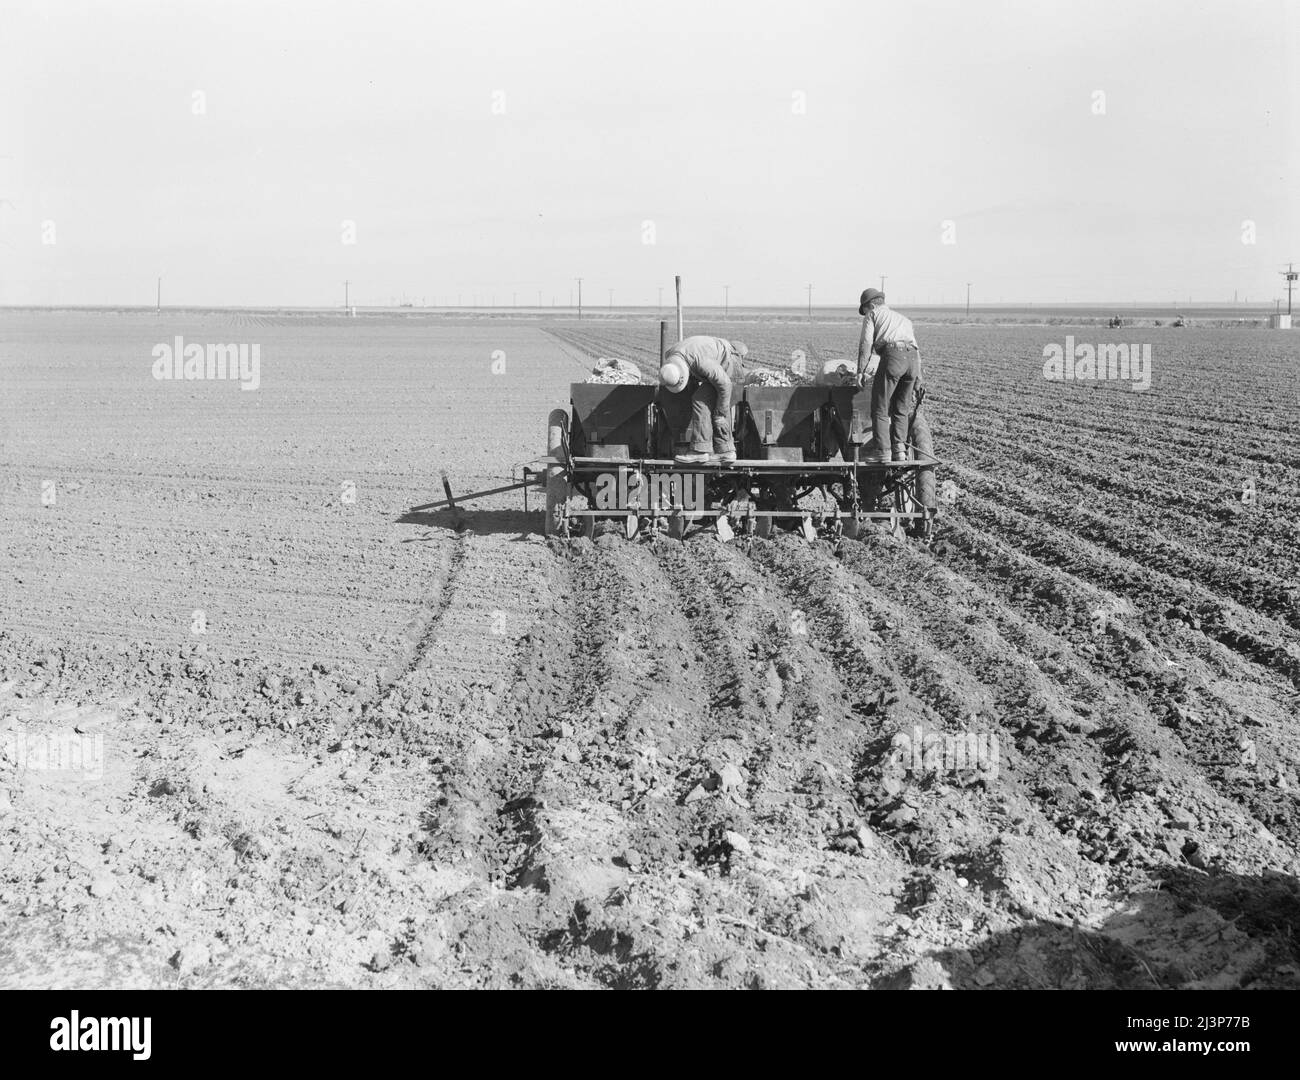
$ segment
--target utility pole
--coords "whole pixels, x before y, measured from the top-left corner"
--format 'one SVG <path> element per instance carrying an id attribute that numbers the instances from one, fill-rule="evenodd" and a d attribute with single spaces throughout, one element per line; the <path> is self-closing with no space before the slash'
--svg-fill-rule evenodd
<path id="1" fill-rule="evenodd" d="M 971 282 L 966 282 L 966 315 L 969 316 L 970 312 L 970 296 Z"/>
<path id="2" fill-rule="evenodd" d="M 811 300 L 813 286 L 810 282 L 807 286 L 808 295 L 807 308 L 807 314 L 810 321 L 812 319 Z"/>
<path id="3" fill-rule="evenodd" d="M 157 313 L 161 314 L 161 276 L 157 280 L 157 297 L 156 301 L 157 309 Z"/>
<path id="4" fill-rule="evenodd" d="M 1296 281 L 1299 275 L 1294 269 L 1292 263 L 1289 263 L 1287 271 L 1283 272 L 1287 290 L 1288 315 L 1292 315 L 1292 293 L 1293 285 Z"/>
<path id="5" fill-rule="evenodd" d="M 345 311 L 350 311 L 350 295 L 349 291 L 350 285 L 350 281 L 345 280 L 344 284 L 345 288 Z"/>
<path id="6" fill-rule="evenodd" d="M 729 285 L 724 285 L 724 322 L 729 318 Z"/>
<path id="7" fill-rule="evenodd" d="M 582 299 L 581 292 L 582 282 L 583 278 L 577 278 L 578 290 L 578 319 L 581 320 L 582 316 Z"/>
<path id="8" fill-rule="evenodd" d="M 885 292 L 885 288 L 886 276 L 882 274 L 880 278 L 880 290 L 883 294 Z"/>

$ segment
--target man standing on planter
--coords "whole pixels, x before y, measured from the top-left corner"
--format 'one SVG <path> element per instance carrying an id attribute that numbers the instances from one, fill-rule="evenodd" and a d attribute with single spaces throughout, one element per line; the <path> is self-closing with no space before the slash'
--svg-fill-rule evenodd
<path id="1" fill-rule="evenodd" d="M 913 398 L 921 383 L 919 351 L 911 321 L 886 306 L 884 292 L 869 287 L 861 295 L 859 312 L 863 319 L 857 362 L 859 386 L 866 388 L 868 360 L 873 352 L 879 353 L 880 359 L 871 383 L 872 439 L 864 449 L 862 460 L 868 463 L 908 460 L 909 424 L 914 404 Z"/>

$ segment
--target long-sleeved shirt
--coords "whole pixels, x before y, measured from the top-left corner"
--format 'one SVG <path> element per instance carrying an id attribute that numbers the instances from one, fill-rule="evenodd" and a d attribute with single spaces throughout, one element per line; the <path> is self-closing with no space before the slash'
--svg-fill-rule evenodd
<path id="1" fill-rule="evenodd" d="M 685 363 L 692 374 L 710 383 L 716 390 L 717 398 L 714 415 L 730 418 L 733 384 L 729 371 L 737 359 L 729 341 L 711 336 L 696 335 L 685 338 L 669 348 L 664 360 L 677 357 Z"/>
<path id="2" fill-rule="evenodd" d="M 889 344 L 917 345 L 912 322 L 883 303 L 869 309 L 863 321 L 858 353 L 858 370 L 862 371 L 870 354 Z"/>

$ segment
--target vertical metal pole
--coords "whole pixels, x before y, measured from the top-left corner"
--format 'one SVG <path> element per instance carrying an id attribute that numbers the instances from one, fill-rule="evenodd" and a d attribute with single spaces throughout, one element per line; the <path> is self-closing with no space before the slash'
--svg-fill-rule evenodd
<path id="1" fill-rule="evenodd" d="M 667 342 L 666 341 L 668 324 L 666 320 L 661 320 L 659 325 L 660 327 L 660 343 L 659 352 L 661 367 L 666 357 Z"/>
<path id="2" fill-rule="evenodd" d="M 676 306 L 677 340 L 680 341 L 684 339 L 682 302 L 682 279 L 680 275 L 675 276 L 676 298 Z"/>

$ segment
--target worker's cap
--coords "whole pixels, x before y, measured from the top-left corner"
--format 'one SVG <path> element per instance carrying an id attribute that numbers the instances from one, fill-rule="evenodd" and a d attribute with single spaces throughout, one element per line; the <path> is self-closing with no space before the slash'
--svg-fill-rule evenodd
<path id="1" fill-rule="evenodd" d="M 685 388 L 689 380 L 689 371 L 686 364 L 678 357 L 669 358 L 660 368 L 660 383 L 663 388 L 672 393 L 679 393 Z"/>
<path id="2" fill-rule="evenodd" d="M 747 357 L 749 352 L 747 345 L 745 343 L 738 341 L 734 341 L 730 343 L 733 351 L 741 358 Z"/>
<path id="3" fill-rule="evenodd" d="M 868 308 L 872 301 L 877 300 L 884 301 L 885 296 L 882 291 L 872 288 L 868 288 L 862 292 L 860 302 L 859 314 L 865 316 Z"/>

